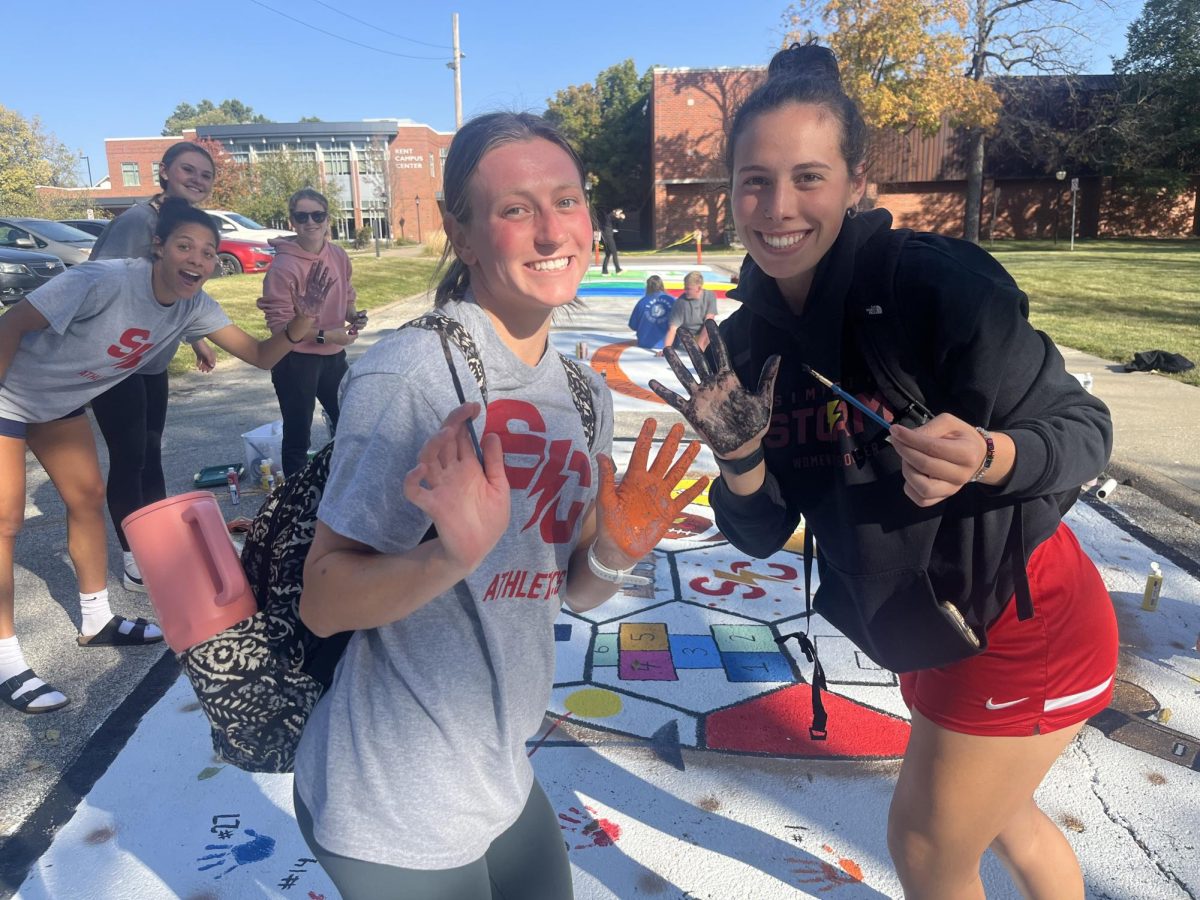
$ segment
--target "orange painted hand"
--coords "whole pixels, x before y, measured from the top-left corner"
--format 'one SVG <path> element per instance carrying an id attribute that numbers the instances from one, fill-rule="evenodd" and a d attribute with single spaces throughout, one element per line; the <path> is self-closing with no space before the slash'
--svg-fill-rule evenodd
<path id="1" fill-rule="evenodd" d="M 634 447 L 626 473 L 618 485 L 615 481 L 615 465 L 609 456 L 600 454 L 599 525 L 598 543 L 605 549 L 597 554 L 605 564 L 617 568 L 628 568 L 652 551 L 675 519 L 707 486 L 709 478 L 703 477 L 678 495 L 673 497 L 673 491 L 685 476 L 700 450 L 700 443 L 692 441 L 676 460 L 684 429 L 682 424 L 672 425 L 652 465 L 647 467 L 650 446 L 657 427 L 657 421 L 651 418 L 645 421 Z M 614 559 L 614 553 L 626 558 Z"/>

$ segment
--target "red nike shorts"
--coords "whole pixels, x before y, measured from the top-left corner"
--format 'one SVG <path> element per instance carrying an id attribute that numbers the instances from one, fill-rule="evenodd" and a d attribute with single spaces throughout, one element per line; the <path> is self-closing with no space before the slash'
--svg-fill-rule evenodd
<path id="1" fill-rule="evenodd" d="M 988 630 L 988 650 L 976 656 L 948 666 L 900 674 L 900 686 L 905 703 L 939 726 L 955 732 L 984 736 L 1026 736 L 1051 732 L 1079 723 L 1107 707 L 1111 698 L 1118 657 L 1118 633 L 1112 601 L 1097 569 L 1081 548 L 1073 532 L 1063 523 L 1056 532 L 1033 552 L 1027 569 L 1035 610 L 1034 617 L 1023 622 L 1017 619 L 1016 602 L 1011 602 Z"/>

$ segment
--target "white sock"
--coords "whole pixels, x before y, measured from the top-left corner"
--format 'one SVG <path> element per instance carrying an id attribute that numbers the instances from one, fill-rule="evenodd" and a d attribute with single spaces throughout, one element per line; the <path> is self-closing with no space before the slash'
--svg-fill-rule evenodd
<path id="1" fill-rule="evenodd" d="M 138 566 L 131 551 L 123 551 L 123 563 L 125 572 L 134 578 L 141 579 L 141 574 Z"/>
<path id="2" fill-rule="evenodd" d="M 91 637 L 100 632 L 114 616 L 109 604 L 108 591 L 105 589 L 99 592 L 88 594 L 80 593 L 80 600 L 82 617 L 81 634 Z M 118 629 L 119 633 L 130 634 L 137 625 L 132 619 L 124 619 Z M 152 624 L 145 627 L 145 636 L 150 639 L 161 636 L 161 628 Z"/>
<path id="3" fill-rule="evenodd" d="M 0 639 L 0 681 L 5 681 L 30 668 L 26 662 L 15 635 L 9 638 Z M 66 697 L 57 691 L 51 691 L 32 701 L 29 708 L 34 709 L 60 704 L 65 701 Z M 31 690 L 42 686 L 44 682 L 35 676 L 24 683 L 14 696 L 14 700 Z"/>
<path id="4" fill-rule="evenodd" d="M 99 592 L 89 593 L 79 593 L 82 618 L 81 633 L 86 636 L 96 635 L 112 619 L 113 615 L 109 603 L 108 592 L 106 588 Z"/>

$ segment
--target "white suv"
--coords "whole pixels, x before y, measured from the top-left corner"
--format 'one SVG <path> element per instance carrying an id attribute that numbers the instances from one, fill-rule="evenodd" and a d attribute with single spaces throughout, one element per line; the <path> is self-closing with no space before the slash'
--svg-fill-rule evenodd
<path id="1" fill-rule="evenodd" d="M 265 242 L 273 238 L 294 236 L 296 232 L 265 227 L 249 218 L 234 212 L 223 210 L 205 210 L 215 221 L 223 239 L 229 239 Z"/>

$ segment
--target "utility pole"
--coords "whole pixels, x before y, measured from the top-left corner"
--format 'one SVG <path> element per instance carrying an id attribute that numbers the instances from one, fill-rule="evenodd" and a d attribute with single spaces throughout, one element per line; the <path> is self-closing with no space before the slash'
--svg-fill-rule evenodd
<path id="1" fill-rule="evenodd" d="M 461 61 L 465 55 L 461 52 L 459 38 L 458 13 L 452 13 L 452 30 L 453 58 L 446 66 L 454 71 L 455 129 L 461 128 L 462 122 L 461 66 Z"/>

